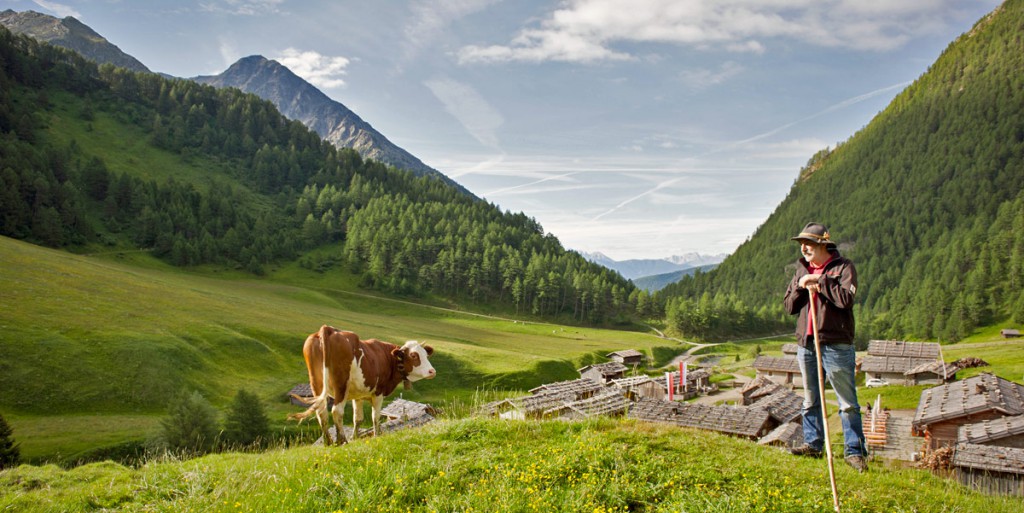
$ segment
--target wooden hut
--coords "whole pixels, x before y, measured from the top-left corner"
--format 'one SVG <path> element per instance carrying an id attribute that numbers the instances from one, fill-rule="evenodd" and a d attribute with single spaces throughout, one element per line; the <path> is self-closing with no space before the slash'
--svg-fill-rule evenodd
<path id="1" fill-rule="evenodd" d="M 908 377 L 907 372 L 923 364 L 933 363 L 937 361 L 941 364 L 939 344 L 935 343 L 895 341 L 893 340 L 873 340 L 869 342 L 868 353 L 862 360 L 860 368 L 869 378 L 876 378 L 885 380 L 892 384 L 898 384 L 911 385 L 915 384 L 912 376 Z"/>
<path id="2" fill-rule="evenodd" d="M 757 377 L 764 377 L 781 384 L 791 385 L 802 384 L 802 379 L 798 361 L 794 358 L 788 357 L 778 357 L 761 355 L 756 358 L 752 366 L 757 372 Z"/>
<path id="3" fill-rule="evenodd" d="M 750 439 L 757 440 L 766 435 L 776 427 L 767 409 L 756 407 L 732 406 L 715 406 L 700 404 L 682 404 L 673 422 L 677 425 L 713 431 Z"/>
<path id="4" fill-rule="evenodd" d="M 991 374 L 982 374 L 964 380 L 935 387 L 922 392 L 912 425 L 915 435 L 926 437 L 926 450 L 933 450 L 942 447 L 952 447 L 957 443 L 959 427 L 965 425 L 1024 413 L 1024 386 L 1009 381 Z"/>
<path id="5" fill-rule="evenodd" d="M 621 362 L 613 361 L 606 363 L 591 365 L 578 369 L 582 378 L 587 378 L 599 383 L 606 383 L 612 380 L 624 378 L 628 367 Z"/>
<path id="6" fill-rule="evenodd" d="M 751 405 L 761 398 L 783 390 L 789 390 L 789 387 L 775 382 L 764 376 L 759 376 L 745 384 L 741 391 L 744 405 Z"/>
<path id="7" fill-rule="evenodd" d="M 904 374 L 906 383 L 916 385 L 930 384 L 935 385 L 955 381 L 957 372 L 962 369 L 956 362 L 946 363 L 940 360 L 937 360 L 921 364 L 908 370 Z"/>
<path id="8" fill-rule="evenodd" d="M 586 398 L 594 395 L 605 387 L 604 383 L 602 382 L 587 378 L 579 378 L 581 379 L 558 382 L 542 385 L 530 390 L 531 394 L 550 393 L 567 393 L 575 397 L 571 400 L 577 400 Z"/>
<path id="9" fill-rule="evenodd" d="M 973 444 L 1020 448 L 1024 449 L 1024 415 L 1017 415 L 987 420 L 978 423 L 966 424 L 959 427 L 957 441 L 961 444 L 968 443 Z"/>
<path id="10" fill-rule="evenodd" d="M 381 414 L 390 420 L 396 420 L 409 419 L 425 415 L 437 416 L 437 410 L 432 406 L 427 404 L 406 400 L 398 397 L 381 410 Z"/>
<path id="11" fill-rule="evenodd" d="M 952 464 L 956 478 L 961 484 L 989 494 L 1020 496 L 1024 496 L 1024 449 L 974 444 L 959 444 L 953 455 Z"/>
<path id="12" fill-rule="evenodd" d="M 783 424 L 798 421 L 802 418 L 803 401 L 803 397 L 790 390 L 786 389 L 761 398 L 752 405 L 754 406 L 766 409 L 777 424 Z"/>
<path id="13" fill-rule="evenodd" d="M 1017 329 L 1000 329 L 1000 333 L 1003 338 L 1020 338 L 1022 333 Z"/>
<path id="14" fill-rule="evenodd" d="M 635 401 L 646 398 L 661 400 L 666 400 L 666 391 L 664 383 L 645 375 L 637 376 L 612 380 L 610 384 L 624 391 L 625 395 Z"/>
<path id="15" fill-rule="evenodd" d="M 575 401 L 566 402 L 561 405 L 545 411 L 543 416 L 567 419 L 583 419 L 598 416 L 618 416 L 626 413 L 629 401 L 621 391 L 616 388 L 610 388 L 599 394 L 586 399 Z"/>
<path id="16" fill-rule="evenodd" d="M 313 393 L 310 385 L 308 382 L 302 383 L 295 386 L 288 392 L 288 397 L 291 403 L 295 405 L 304 407 L 309 406 L 313 399 Z"/>
<path id="17" fill-rule="evenodd" d="M 795 357 L 798 353 L 799 349 L 799 345 L 795 343 L 787 343 L 782 346 L 782 351 L 784 355 Z"/>
<path id="18" fill-rule="evenodd" d="M 634 367 L 643 365 L 644 358 L 644 354 L 636 350 L 631 349 L 627 350 L 623 350 L 610 353 L 605 356 L 613 361 L 618 362 L 630 367 Z"/>
<path id="19" fill-rule="evenodd" d="M 758 441 L 758 445 L 769 445 L 790 448 L 798 446 L 804 443 L 804 436 L 802 424 L 797 422 L 787 422 L 779 426 Z"/>

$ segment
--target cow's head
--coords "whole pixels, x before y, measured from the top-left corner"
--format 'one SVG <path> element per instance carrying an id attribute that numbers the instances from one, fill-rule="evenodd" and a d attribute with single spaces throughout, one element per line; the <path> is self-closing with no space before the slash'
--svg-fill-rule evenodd
<path id="1" fill-rule="evenodd" d="M 426 379 L 433 379 L 437 373 L 430 363 L 428 357 L 433 354 L 433 350 L 431 346 L 427 345 L 422 345 L 416 341 L 408 341 L 400 348 L 395 348 L 392 352 L 398 362 L 399 370 L 406 375 L 406 380 L 410 382 L 426 378 Z"/>

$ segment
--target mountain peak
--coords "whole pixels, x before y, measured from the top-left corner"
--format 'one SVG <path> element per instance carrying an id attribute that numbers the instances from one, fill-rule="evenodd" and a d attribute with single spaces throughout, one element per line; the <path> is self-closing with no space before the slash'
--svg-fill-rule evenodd
<path id="1" fill-rule="evenodd" d="M 0 13 L 0 24 L 6 27 L 14 33 L 27 35 L 37 40 L 74 51 L 97 63 L 108 63 L 134 71 L 149 72 L 150 70 L 138 60 L 122 51 L 86 25 L 70 15 L 62 19 L 33 11 L 17 12 L 9 9 Z"/>

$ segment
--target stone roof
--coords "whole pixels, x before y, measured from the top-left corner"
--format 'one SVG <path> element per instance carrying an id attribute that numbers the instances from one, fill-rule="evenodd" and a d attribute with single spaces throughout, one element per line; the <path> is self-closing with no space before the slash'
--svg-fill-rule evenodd
<path id="1" fill-rule="evenodd" d="M 633 419 L 647 421 L 673 423 L 680 407 L 679 403 L 671 401 L 666 401 L 648 398 L 644 398 L 630 405 L 627 413 L 627 417 Z"/>
<path id="2" fill-rule="evenodd" d="M 938 386 L 922 391 L 921 397 L 913 422 L 914 427 L 922 427 L 936 422 L 966 417 L 970 415 L 993 411 L 1005 415 L 1019 415 L 1024 413 L 1024 386 L 1009 381 L 991 374 L 981 374 L 964 380 Z"/>
<path id="3" fill-rule="evenodd" d="M 626 412 L 630 401 L 619 391 L 612 389 L 601 394 L 585 399 L 565 403 L 561 406 L 550 409 L 544 412 L 544 416 L 555 415 L 560 415 L 572 418 L 588 418 L 603 415 L 618 415 Z"/>
<path id="4" fill-rule="evenodd" d="M 863 358 L 861 365 L 861 372 L 871 372 L 895 374 L 905 374 L 910 370 L 925 364 L 930 364 L 937 361 L 934 359 L 911 357 L 869 355 Z"/>
<path id="5" fill-rule="evenodd" d="M 959 427 L 958 434 L 958 443 L 984 444 L 1013 436 L 1024 435 L 1024 415 L 1017 415 L 982 421 L 978 423 L 968 424 Z"/>
<path id="6" fill-rule="evenodd" d="M 408 418 L 412 418 L 427 414 L 436 415 L 436 410 L 430 405 L 407 400 L 399 398 L 394 400 L 380 411 L 384 416 L 395 419 Z"/>
<path id="7" fill-rule="evenodd" d="M 1024 475 L 1024 449 L 974 444 L 959 444 L 955 450 L 952 461 L 953 467 L 967 468 L 992 472 L 998 472 Z"/>
<path id="8" fill-rule="evenodd" d="M 674 423 L 678 425 L 720 432 L 735 435 L 756 438 L 761 435 L 770 418 L 769 412 L 765 408 L 753 407 L 715 406 L 700 404 L 684 404 L 680 408 Z"/>
<path id="9" fill-rule="evenodd" d="M 635 358 L 641 358 L 644 356 L 643 353 L 633 349 L 626 350 L 622 350 L 613 352 L 606 355 L 606 357 L 611 358 L 615 356 L 620 357 L 624 359 Z"/>
<path id="10" fill-rule="evenodd" d="M 290 390 L 289 396 L 294 395 L 301 397 L 312 397 L 313 393 L 310 384 L 306 382 L 297 385 Z"/>
<path id="11" fill-rule="evenodd" d="M 610 362 L 586 366 L 577 370 L 582 374 L 592 369 L 597 370 L 605 377 L 618 375 L 623 373 L 628 370 L 628 367 L 622 363 L 617 361 Z"/>
<path id="12" fill-rule="evenodd" d="M 646 375 L 640 375 L 638 376 L 633 376 L 625 378 L 613 379 L 610 383 L 622 389 L 626 389 L 643 385 L 654 382 L 654 379 Z"/>
<path id="13" fill-rule="evenodd" d="M 788 422 L 781 425 L 759 440 L 757 444 L 764 445 L 780 445 L 786 447 L 794 447 L 804 443 L 804 435 L 802 425 L 794 422 Z"/>
<path id="14" fill-rule="evenodd" d="M 771 395 L 778 392 L 791 390 L 784 385 L 777 383 L 766 377 L 759 376 L 746 384 L 741 391 L 745 401 L 748 404 L 755 402 L 760 398 Z"/>
<path id="15" fill-rule="evenodd" d="M 529 391 L 534 394 L 545 393 L 568 393 L 574 396 L 572 400 L 580 399 L 593 394 L 604 388 L 604 385 L 588 378 L 582 378 L 574 380 L 565 381 L 542 385 Z"/>
<path id="16" fill-rule="evenodd" d="M 788 423 L 801 418 L 803 406 L 803 397 L 790 390 L 782 390 L 760 399 L 753 403 L 753 406 L 759 407 L 767 409 L 770 415 L 780 423 Z"/>
<path id="17" fill-rule="evenodd" d="M 763 355 L 756 358 L 752 365 L 756 370 L 771 371 L 778 371 L 792 373 L 801 373 L 797 359 L 790 357 L 783 357 L 765 356 Z"/>
<path id="18" fill-rule="evenodd" d="M 933 360 L 940 358 L 940 344 L 932 342 L 910 342 L 890 340 L 870 340 L 868 348 L 868 355 L 875 356 L 885 356 L 926 359 Z"/>
<path id="19" fill-rule="evenodd" d="M 923 363 L 904 372 L 905 375 L 910 376 L 923 373 L 932 373 L 946 380 L 953 378 L 960 369 L 959 365 L 954 362 L 946 363 L 940 360 Z"/>
<path id="20" fill-rule="evenodd" d="M 782 350 L 783 354 L 794 355 L 798 354 L 799 345 L 795 343 L 787 343 L 782 346 Z"/>

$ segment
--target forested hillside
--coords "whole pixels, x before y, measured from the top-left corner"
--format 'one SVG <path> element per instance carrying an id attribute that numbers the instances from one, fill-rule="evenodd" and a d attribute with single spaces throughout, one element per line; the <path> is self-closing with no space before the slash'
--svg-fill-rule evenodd
<path id="1" fill-rule="evenodd" d="M 76 54 L 0 30 L 0 234 L 48 246 L 80 250 L 98 245 L 140 248 L 178 266 L 217 265 L 263 273 L 268 264 L 299 258 L 306 250 L 346 240 L 344 255 L 302 261 L 321 270 L 341 262 L 362 276 L 365 284 L 390 291 L 484 301 L 522 312 L 598 323 L 629 318 L 638 293 L 627 280 L 564 249 L 533 220 L 472 198 L 445 183 L 363 159 L 353 150 L 338 150 L 298 122 L 287 120 L 269 103 L 251 94 L 90 63 Z"/>
<path id="2" fill-rule="evenodd" d="M 793 327 L 782 311 L 781 299 L 799 250 L 790 239 L 811 219 L 827 224 L 842 253 L 856 262 L 860 282 L 856 311 L 860 338 L 903 337 L 957 341 L 981 325 L 1003 322 L 1024 323 L 1024 39 L 1024 0 L 1010 0 L 949 46 L 933 66 L 862 130 L 835 149 L 822 151 L 809 161 L 785 200 L 751 238 L 713 272 L 695 275 L 663 290 L 657 298 L 667 304 L 669 321 L 680 331 L 708 336 L 770 328 L 785 329 Z"/>

